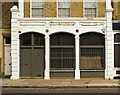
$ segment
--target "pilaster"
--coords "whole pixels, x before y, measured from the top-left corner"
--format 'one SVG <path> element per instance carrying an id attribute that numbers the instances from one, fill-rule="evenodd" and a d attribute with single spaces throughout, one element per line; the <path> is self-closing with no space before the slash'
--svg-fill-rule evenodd
<path id="1" fill-rule="evenodd" d="M 50 79 L 50 39 L 49 35 L 46 35 L 45 38 L 45 79 Z"/>
<path id="2" fill-rule="evenodd" d="M 18 15 L 19 10 L 18 10 L 17 6 L 13 6 L 11 9 L 12 14 L 11 25 L 11 56 L 12 60 L 11 58 L 12 62 L 12 74 L 11 79 L 19 79 L 19 48 L 18 50 L 19 46 L 19 44 L 18 40 L 19 42 L 18 38 L 19 40 L 17 29 L 18 31 L 18 25 L 17 21 Z"/>
<path id="3" fill-rule="evenodd" d="M 76 64 L 75 67 L 76 65 L 75 72 L 75 79 L 80 79 L 80 68 L 79 63 L 80 65 L 79 60 L 79 47 L 80 49 L 79 44 L 79 35 L 76 35 L 75 38 L 75 60 Z"/>
<path id="4" fill-rule="evenodd" d="M 113 48 L 113 44 L 114 46 L 113 42 L 113 38 L 112 25 L 112 12 L 113 10 L 111 6 L 111 0 L 106 0 L 106 17 L 107 21 L 106 34 L 106 39 L 105 40 L 106 44 L 105 42 L 106 48 L 106 64 L 105 75 L 105 79 L 113 79 L 114 71 L 114 64 L 113 55 L 114 57 Z"/>

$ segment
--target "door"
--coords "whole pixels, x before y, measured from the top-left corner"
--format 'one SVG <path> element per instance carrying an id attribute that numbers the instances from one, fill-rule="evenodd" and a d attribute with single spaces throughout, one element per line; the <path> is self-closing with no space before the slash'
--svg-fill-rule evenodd
<path id="1" fill-rule="evenodd" d="M 44 48 L 34 48 L 34 50 L 33 50 L 33 58 L 32 59 L 33 59 L 33 62 L 34 64 L 33 64 L 33 77 L 43 77 L 44 74 L 44 64 L 42 64 L 42 63 L 44 63 Z M 41 63 L 41 64 L 40 64 Z"/>
<path id="2" fill-rule="evenodd" d="M 10 44 L 5 44 L 5 75 L 11 75 L 11 59 L 10 55 L 11 53 L 11 49 Z"/>
<path id="3" fill-rule="evenodd" d="M 45 57 L 44 52 L 44 35 L 42 35 L 38 33 L 25 33 L 27 34 L 22 34 L 20 38 L 20 65 L 21 77 L 43 77 L 44 75 L 44 57 L 45 59 L 44 55 Z"/>

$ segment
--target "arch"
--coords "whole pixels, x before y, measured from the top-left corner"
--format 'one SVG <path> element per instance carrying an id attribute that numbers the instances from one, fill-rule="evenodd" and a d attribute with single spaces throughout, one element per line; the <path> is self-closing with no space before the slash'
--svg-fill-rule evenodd
<path id="1" fill-rule="evenodd" d="M 27 32 L 29 33 L 24 33 L 20 35 L 20 76 L 23 77 L 43 77 L 44 75 L 44 71 L 45 53 L 44 55 L 45 49 L 45 42 L 44 35 L 39 33 L 33 32 Z"/>
<path id="2" fill-rule="evenodd" d="M 81 77 L 104 77 L 105 63 L 105 38 L 103 34 L 94 32 L 88 32 L 86 33 L 82 33 L 84 34 L 80 35 L 80 68 L 81 72 L 82 70 Z M 83 70 L 90 70 L 87 73 L 86 75 L 86 71 L 82 71 Z M 102 71 L 99 71 L 100 70 Z"/>
<path id="3" fill-rule="evenodd" d="M 59 33 L 55 33 L 50 36 L 50 67 L 51 71 L 54 70 L 56 70 L 56 72 L 52 72 L 51 75 L 51 77 L 74 77 L 75 61 L 75 39 L 73 34 L 60 32 Z"/>
<path id="4" fill-rule="evenodd" d="M 105 44 L 104 35 L 99 33 L 93 32 L 87 32 L 89 33 L 84 33 L 80 35 L 80 44 L 83 45 L 104 45 Z"/>
<path id="5" fill-rule="evenodd" d="M 25 34 L 28 33 L 38 33 L 44 35 L 45 35 L 45 34 L 39 31 L 22 31 L 19 35 Z"/>
<path id="6" fill-rule="evenodd" d="M 103 32 L 97 31 L 85 31 L 80 34 L 81 35 L 88 33 L 95 33 L 105 35 Z"/>
<path id="7" fill-rule="evenodd" d="M 75 35 L 75 32 L 71 32 L 65 31 L 58 31 L 54 32 L 51 32 L 50 35 L 51 35 L 59 33 L 65 33 Z"/>

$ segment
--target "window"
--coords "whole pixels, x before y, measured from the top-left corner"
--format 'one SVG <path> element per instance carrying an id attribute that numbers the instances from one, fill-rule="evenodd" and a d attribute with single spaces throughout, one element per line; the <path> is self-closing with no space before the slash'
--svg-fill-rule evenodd
<path id="1" fill-rule="evenodd" d="M 70 8 L 71 4 L 70 0 L 58 0 L 58 17 L 70 17 Z"/>
<path id="2" fill-rule="evenodd" d="M 120 33 L 118 33 L 114 35 L 114 66 L 116 67 L 120 67 Z"/>
<path id="3" fill-rule="evenodd" d="M 74 35 L 65 33 L 59 33 L 51 35 L 50 42 L 50 46 L 51 44 L 50 49 L 50 65 L 52 70 L 57 69 L 55 70 L 62 69 L 60 70 L 64 69 L 68 69 L 66 70 L 70 69 L 74 69 L 75 67 L 75 42 Z"/>
<path id="4" fill-rule="evenodd" d="M 88 0 L 84 0 L 84 16 L 87 17 L 96 17 L 96 14 L 97 4 L 96 0 L 91 0 L 89 3 Z"/>
<path id="5" fill-rule="evenodd" d="M 5 44 L 11 44 L 11 37 L 6 37 L 5 40 Z"/>
<path id="6" fill-rule="evenodd" d="M 104 49 L 105 51 L 104 47 L 105 49 L 105 44 L 104 35 L 92 32 L 91 33 L 87 33 L 80 35 L 80 69 L 83 70 L 104 70 L 105 66 L 105 56 L 104 56 L 105 54 Z"/>
<path id="7" fill-rule="evenodd" d="M 43 17 L 44 11 L 43 12 L 44 8 L 44 0 L 32 0 L 31 9 L 31 15 L 34 19 L 35 18 Z"/>

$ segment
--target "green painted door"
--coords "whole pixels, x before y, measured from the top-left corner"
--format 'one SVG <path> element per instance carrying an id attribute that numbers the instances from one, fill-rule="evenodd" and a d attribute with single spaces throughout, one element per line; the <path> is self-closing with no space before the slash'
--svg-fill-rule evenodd
<path id="1" fill-rule="evenodd" d="M 44 57 L 45 59 L 44 55 L 45 57 L 44 50 L 44 38 L 43 34 L 41 37 L 41 34 L 35 33 L 25 33 L 27 34 L 22 34 L 20 38 L 20 73 L 21 77 L 43 77 L 44 75 Z"/>

